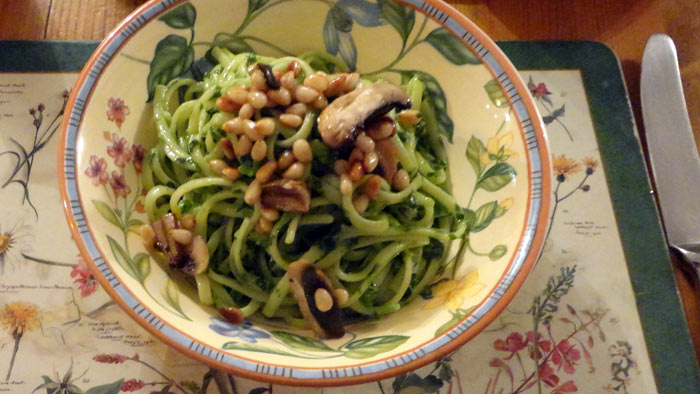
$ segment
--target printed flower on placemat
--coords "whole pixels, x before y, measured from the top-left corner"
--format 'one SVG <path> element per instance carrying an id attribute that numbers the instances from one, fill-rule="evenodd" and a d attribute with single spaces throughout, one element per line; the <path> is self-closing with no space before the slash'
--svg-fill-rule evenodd
<path id="1" fill-rule="evenodd" d="M 576 160 L 569 158 L 563 154 L 558 156 L 554 155 L 553 156 L 552 164 L 557 181 L 561 183 L 567 180 L 569 176 L 578 172 L 581 170 L 581 165 Z"/>
<path id="2" fill-rule="evenodd" d="M 79 284 L 79 288 L 81 292 L 81 297 L 86 297 L 95 292 L 97 288 L 97 282 L 94 276 L 80 256 L 79 257 L 79 263 L 73 266 L 70 276 L 75 279 L 73 283 Z"/>
<path id="3" fill-rule="evenodd" d="M 32 330 L 39 327 L 40 323 L 38 317 L 38 308 L 34 305 L 20 301 L 16 301 L 5 305 L 0 312 L 0 325 L 14 338 L 14 346 L 9 365 L 7 375 L 5 380 L 10 380 L 11 374 L 19 347 L 20 342 L 23 335 Z"/>
<path id="4" fill-rule="evenodd" d="M 251 343 L 257 343 L 257 339 L 271 338 L 271 335 L 263 331 L 252 328 L 252 323 L 249 321 L 244 321 L 240 324 L 233 324 L 221 319 L 212 317 L 211 319 L 212 323 L 208 327 L 220 335 L 231 337 L 237 337 L 244 341 Z"/>
<path id="5" fill-rule="evenodd" d="M 130 109 L 124 102 L 121 98 L 117 97 L 110 97 L 108 100 L 108 104 L 107 117 L 109 121 L 114 121 L 119 129 L 124 121 L 126 116 L 130 114 Z"/>
<path id="6" fill-rule="evenodd" d="M 567 340 L 561 340 L 552 353 L 552 362 L 560 369 L 569 374 L 573 374 L 575 371 L 575 367 L 576 361 L 580 360 L 582 354 Z"/>
<path id="7" fill-rule="evenodd" d="M 3 226 L 0 222 L 0 274 L 4 272 L 6 264 L 13 266 L 23 260 L 23 254 L 31 251 L 31 227 L 25 224 L 20 220 L 13 225 L 9 230 L 3 230 Z"/>
<path id="8" fill-rule="evenodd" d="M 121 387 L 121 391 L 124 392 L 132 392 L 137 391 L 143 388 L 145 385 L 143 381 L 138 379 L 130 379 L 125 381 L 124 381 Z"/>
<path id="9" fill-rule="evenodd" d="M 482 290 L 486 286 L 478 282 L 478 271 L 474 271 L 457 280 L 451 280 L 440 282 L 433 288 L 432 292 L 433 298 L 428 301 L 423 307 L 425 309 L 432 309 L 444 305 L 449 309 L 455 309 L 461 306 L 466 298 L 474 296 Z"/>

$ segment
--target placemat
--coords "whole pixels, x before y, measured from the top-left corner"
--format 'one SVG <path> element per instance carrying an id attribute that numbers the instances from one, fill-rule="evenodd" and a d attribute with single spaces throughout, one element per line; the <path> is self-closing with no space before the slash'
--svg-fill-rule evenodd
<path id="1" fill-rule="evenodd" d="M 645 167 L 618 61 L 609 49 L 596 42 L 499 42 L 528 84 L 546 125 L 554 167 L 552 223 L 541 259 L 514 301 L 485 331 L 448 358 L 405 375 L 365 385 L 318 389 L 269 385 L 214 371 L 168 348 L 129 319 L 98 286 L 70 237 L 56 183 L 56 136 L 69 90 L 97 42 L 58 42 L 0 41 L 0 380 L 0 392 L 25 393 L 31 392 L 100 394 L 126 392 L 153 393 L 291 393 L 296 392 L 405 393 L 695 393 L 700 392 L 700 376 L 687 329 Z M 105 103 L 105 111 L 116 117 L 133 116 L 124 102 L 115 109 Z M 256 341 L 241 332 L 231 333 L 241 340 Z"/>

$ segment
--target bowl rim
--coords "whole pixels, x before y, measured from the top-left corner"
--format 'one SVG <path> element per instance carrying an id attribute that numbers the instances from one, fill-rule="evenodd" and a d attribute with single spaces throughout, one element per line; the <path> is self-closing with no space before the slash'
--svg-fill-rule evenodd
<path id="1" fill-rule="evenodd" d="M 86 260 L 97 280 L 110 297 L 134 320 L 159 340 L 191 358 L 210 366 L 250 379 L 284 385 L 326 387 L 367 383 L 388 378 L 417 369 L 452 353 L 477 335 L 497 317 L 513 299 L 536 263 L 542 251 L 548 226 L 551 201 L 551 168 L 546 134 L 540 115 L 526 85 L 513 65 L 492 39 L 485 34 L 477 25 L 453 7 L 441 0 L 394 0 L 427 16 L 456 35 L 453 29 L 460 28 L 466 32 L 459 38 L 485 65 L 487 55 L 502 71 L 498 75 L 490 65 L 485 67 L 499 85 L 511 107 L 518 103 L 524 106 L 526 118 L 514 111 L 521 136 L 526 143 L 526 156 L 539 159 L 539 169 L 533 170 L 532 160 L 527 160 L 528 190 L 526 214 L 517 249 L 493 289 L 476 307 L 475 312 L 505 285 L 509 286 L 484 314 L 458 334 L 453 330 L 471 319 L 474 313 L 470 313 L 439 336 L 422 343 L 411 349 L 382 359 L 329 368 L 279 366 L 244 357 L 214 350 L 217 356 L 212 358 L 207 346 L 160 319 L 145 306 L 117 279 L 107 264 L 84 215 L 77 180 L 77 152 L 66 145 L 69 135 L 74 135 L 77 140 L 85 108 L 103 71 L 117 53 L 146 23 L 188 0 L 149 0 L 120 22 L 99 45 L 80 73 L 70 94 L 62 122 L 57 156 L 59 189 L 66 217 L 74 240 L 82 256 Z M 193 340 L 189 348 L 163 332 L 164 326 Z M 525 259 L 519 267 L 514 267 L 514 262 L 526 236 L 530 243 Z M 245 369 L 223 361 L 225 357 L 256 363 L 256 370 Z M 322 371 L 323 377 L 292 377 L 293 371 Z M 121 286 L 137 302 L 135 307 L 129 306 L 115 286 Z M 362 372 L 360 367 L 384 362 L 387 367 L 375 372 Z M 92 83 L 85 98 L 78 97 L 82 88 L 92 78 Z M 421 348 L 436 343 L 441 337 L 443 342 L 426 354 Z M 121 40 L 111 55 L 104 53 L 119 37 Z M 86 233 L 93 241 L 93 254 L 83 238 Z M 339 374 L 337 370 L 352 370 L 353 374 Z M 75 183 L 74 190 L 69 190 L 69 183 Z M 538 204 L 533 213 L 533 200 Z M 98 71 L 92 69 L 97 65 L 102 68 Z M 77 219 L 74 210 L 82 216 Z M 513 268 L 518 268 L 514 274 L 510 273 Z M 151 11 L 147 18 L 142 14 Z"/>

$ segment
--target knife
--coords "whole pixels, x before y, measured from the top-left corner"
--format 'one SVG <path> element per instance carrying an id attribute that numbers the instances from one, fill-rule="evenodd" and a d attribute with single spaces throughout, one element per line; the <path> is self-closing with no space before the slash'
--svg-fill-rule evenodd
<path id="1" fill-rule="evenodd" d="M 651 167 L 655 178 L 657 196 L 665 226 L 667 240 L 671 249 L 677 251 L 695 277 L 696 283 L 700 283 L 700 160 L 691 128 L 682 88 L 675 45 L 669 35 L 655 34 L 649 40 L 643 53 L 641 76 L 641 96 L 642 110 Z"/>

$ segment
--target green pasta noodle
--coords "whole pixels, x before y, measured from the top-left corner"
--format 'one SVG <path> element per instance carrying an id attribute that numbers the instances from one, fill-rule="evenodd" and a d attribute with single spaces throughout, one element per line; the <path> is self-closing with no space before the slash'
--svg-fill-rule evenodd
<path id="1" fill-rule="evenodd" d="M 332 108 L 334 101 L 356 89 L 369 89 L 388 84 L 378 77 L 361 78 L 337 57 L 318 51 L 276 58 L 213 47 L 208 58 L 217 62 L 201 80 L 181 78 L 156 87 L 152 109 L 158 143 L 151 149 L 143 163 L 143 187 L 147 192 L 144 205 L 151 223 L 154 253 L 163 253 L 170 267 L 192 277 L 201 304 L 240 309 L 241 316 L 280 320 L 293 327 L 307 328 L 311 325 L 294 291 L 291 268 L 303 260 L 322 273 L 332 288 L 343 318 L 352 321 L 375 318 L 398 311 L 435 281 L 455 261 L 447 257 L 452 240 L 467 238 L 468 224 L 451 192 L 443 139 L 439 134 L 434 111 L 426 99 L 426 86 L 417 74 L 401 86 L 392 86 L 406 96 L 406 103 L 379 114 L 368 114 L 351 129 L 352 137 L 344 144 L 332 145 L 320 127 L 326 108 Z M 369 131 L 383 121 L 395 130 L 388 137 Z M 417 113 L 416 122 L 399 121 L 401 110 Z M 393 145 L 395 156 L 380 152 L 379 141 Z M 359 146 L 362 139 L 370 138 L 369 146 Z M 287 89 L 290 84 L 304 88 Z"/>

